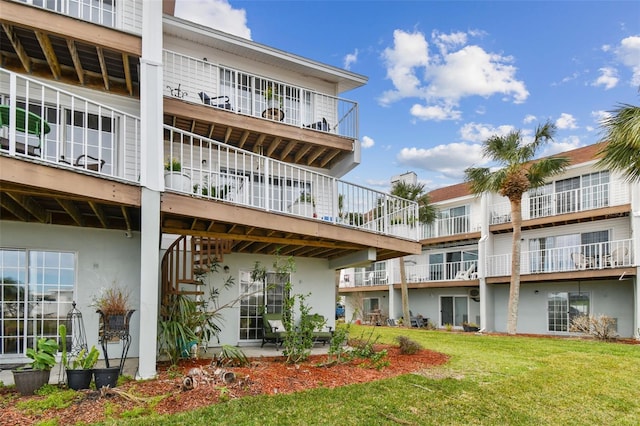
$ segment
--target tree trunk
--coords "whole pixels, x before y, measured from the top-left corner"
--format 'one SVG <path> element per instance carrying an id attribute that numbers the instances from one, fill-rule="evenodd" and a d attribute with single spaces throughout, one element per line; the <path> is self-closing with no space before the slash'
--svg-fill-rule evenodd
<path id="1" fill-rule="evenodd" d="M 510 287 L 507 318 L 507 333 L 512 335 L 516 333 L 517 328 L 518 310 L 520 283 L 520 264 L 521 242 L 521 226 L 522 222 L 521 207 L 521 195 L 519 199 L 510 200 L 511 208 L 511 214 L 513 230 L 512 250 L 511 273 Z"/>
<path id="2" fill-rule="evenodd" d="M 408 289 L 407 287 L 406 276 L 404 257 L 400 257 L 399 260 L 400 277 L 401 283 L 401 296 L 402 300 L 403 320 L 403 326 L 411 328 L 411 322 L 409 306 Z"/>

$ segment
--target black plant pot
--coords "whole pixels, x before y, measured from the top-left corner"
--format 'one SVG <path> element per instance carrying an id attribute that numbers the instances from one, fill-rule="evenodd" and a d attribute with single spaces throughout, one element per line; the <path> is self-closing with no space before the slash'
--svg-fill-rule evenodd
<path id="1" fill-rule="evenodd" d="M 29 395 L 33 395 L 35 391 L 39 389 L 49 382 L 50 374 L 50 370 L 42 370 L 27 368 L 28 369 L 16 370 L 12 370 L 15 386 L 19 393 L 24 396 Z"/>
<path id="2" fill-rule="evenodd" d="M 93 372 L 91 369 L 66 369 L 67 379 L 67 383 L 69 388 L 75 390 L 85 389 L 89 389 L 92 378 Z"/>
<path id="3" fill-rule="evenodd" d="M 119 367 L 111 367 L 107 368 L 97 368 L 93 369 L 93 373 L 95 381 L 96 389 L 100 389 L 105 386 L 112 388 L 116 387 L 120 371 Z"/>

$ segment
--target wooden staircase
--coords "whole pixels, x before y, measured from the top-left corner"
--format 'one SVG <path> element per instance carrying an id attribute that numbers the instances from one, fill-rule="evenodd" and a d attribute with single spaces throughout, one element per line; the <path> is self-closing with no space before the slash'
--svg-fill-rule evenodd
<path id="1" fill-rule="evenodd" d="M 203 274 L 210 272 L 210 263 L 214 259 L 222 263 L 224 254 L 231 254 L 232 241 L 214 238 L 190 236 L 180 236 L 170 245 L 163 257 L 161 266 L 162 294 L 162 304 L 166 306 L 169 302 L 171 295 L 191 295 L 197 298 L 205 293 L 201 289 L 202 282 L 197 278 Z"/>

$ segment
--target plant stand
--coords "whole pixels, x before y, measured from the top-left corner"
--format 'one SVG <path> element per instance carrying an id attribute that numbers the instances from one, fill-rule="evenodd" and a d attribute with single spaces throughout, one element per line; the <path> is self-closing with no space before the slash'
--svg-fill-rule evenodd
<path id="1" fill-rule="evenodd" d="M 119 372 L 121 374 L 131 341 L 131 336 L 129 332 L 130 319 L 135 310 L 129 310 L 122 314 L 106 314 L 100 310 L 97 310 L 100 316 L 100 329 L 99 336 L 105 360 L 106 367 L 110 368 L 108 353 L 108 343 L 112 341 L 121 341 L 122 345 L 122 352 L 120 357 Z"/>

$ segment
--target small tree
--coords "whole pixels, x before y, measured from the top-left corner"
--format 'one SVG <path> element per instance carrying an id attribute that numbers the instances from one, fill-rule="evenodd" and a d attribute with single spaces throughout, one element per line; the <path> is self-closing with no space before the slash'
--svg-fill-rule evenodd
<path id="1" fill-rule="evenodd" d="M 640 107 L 626 104 L 622 104 L 612 112 L 612 114 L 601 123 L 605 133 L 603 140 L 607 143 L 601 151 L 602 158 L 598 161 L 598 165 L 604 168 L 609 168 L 623 173 L 629 181 L 640 182 Z"/>

